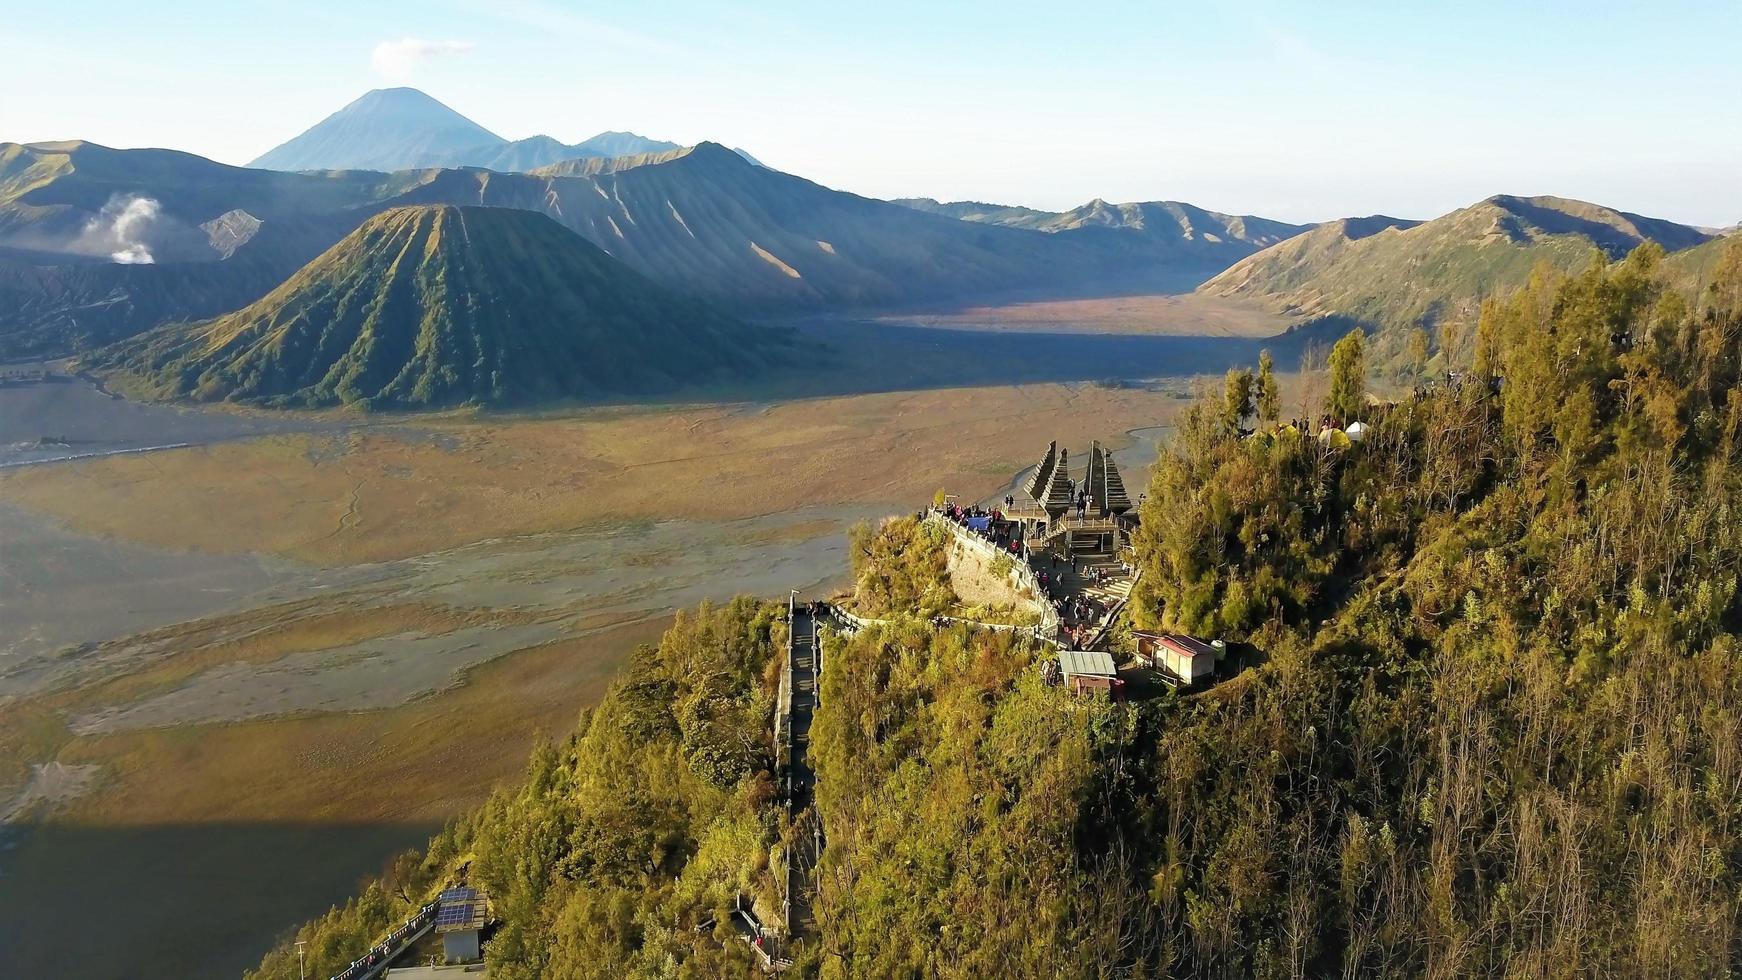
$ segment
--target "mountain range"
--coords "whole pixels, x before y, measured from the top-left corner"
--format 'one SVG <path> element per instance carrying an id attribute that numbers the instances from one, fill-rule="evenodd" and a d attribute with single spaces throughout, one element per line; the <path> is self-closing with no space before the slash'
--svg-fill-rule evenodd
<path id="1" fill-rule="evenodd" d="M 253 301 L 379 210 L 406 204 L 453 204 L 518 208 L 542 212 L 657 282 L 745 312 L 762 313 L 913 303 L 1021 290 L 1133 289 L 1184 276 L 1192 285 L 1231 262 L 1220 244 L 1183 241 L 1163 253 L 1134 247 L 1137 236 L 1098 234 L 1092 229 L 1051 232 L 970 222 L 835 190 L 751 163 L 734 151 L 713 143 L 628 157 L 572 159 L 528 173 L 432 168 L 387 172 L 350 170 L 288 173 L 236 167 L 169 150 L 116 150 L 88 143 L 0 144 L 0 356 L 58 353 L 95 346 L 170 319 L 206 318 Z M 121 264 L 117 256 L 151 265 Z"/>
<path id="2" fill-rule="evenodd" d="M 699 381 L 747 376 L 787 356 L 786 331 L 747 324 L 658 286 L 542 215 L 514 209 L 443 206 L 391 208 L 374 216 L 258 302 L 207 323 L 169 325 L 86 358 L 86 366 L 110 373 L 120 389 L 152 397 L 247 401 L 276 406 L 315 407 L 350 405 L 373 409 L 509 404 L 666 391 Z"/>
<path id="3" fill-rule="evenodd" d="M 969 221 L 1052 233 L 1067 232 L 1106 234 L 1138 243 L 1161 254 L 1190 254 L 1205 261 L 1213 257 L 1230 262 L 1302 233 L 1312 227 L 1247 215 L 1232 215 L 1207 210 L 1184 202 L 1162 201 L 1113 204 L 1098 198 L 1067 212 L 1050 212 L 1023 207 L 975 202 L 941 202 L 928 198 L 907 198 L 893 202 L 912 208 Z"/>
<path id="4" fill-rule="evenodd" d="M 194 155 L 161 149 L 116 150 L 85 142 L 0 144 L 0 358 L 85 351 L 166 322 L 207 320 L 257 301 L 374 215 L 396 207 L 454 205 L 540 212 L 652 281 L 741 316 L 974 301 L 1017 295 L 1050 298 L 1200 289 L 1207 296 L 1247 299 L 1304 322 L 1359 323 L 1378 332 L 1380 353 L 1401 351 L 1411 330 L 1468 324 L 1483 298 L 1521 283 L 1540 263 L 1567 270 L 1652 240 L 1666 248 L 1677 280 L 1695 287 L 1719 259 L 1714 232 L 1563 198 L 1497 196 L 1428 222 L 1378 216 L 1301 225 L 1165 201 L 1114 204 L 1097 199 L 1063 213 L 985 203 L 868 199 L 758 165 L 743 152 L 705 141 L 690 148 L 615 132 L 570 146 L 544 136 L 508 142 L 414 89 L 373 91 L 256 163 L 312 168 L 294 172 L 226 166 Z M 410 160 L 476 161 L 478 165 L 418 165 L 386 170 Z"/>
<path id="5" fill-rule="evenodd" d="M 387 171 L 437 167 L 475 167 L 501 171 L 523 171 L 581 157 L 615 157 L 677 149 L 680 144 L 651 139 L 627 132 L 605 132 L 575 144 L 565 144 L 545 134 L 508 141 L 417 89 L 400 87 L 370 91 L 297 136 L 251 161 L 249 167 L 283 171 L 338 170 L 354 169 Z"/>

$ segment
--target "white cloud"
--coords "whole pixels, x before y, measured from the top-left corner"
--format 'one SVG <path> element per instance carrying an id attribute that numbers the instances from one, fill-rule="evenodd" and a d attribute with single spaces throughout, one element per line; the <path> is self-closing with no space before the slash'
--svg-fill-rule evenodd
<path id="1" fill-rule="evenodd" d="M 652 55 L 670 56 L 681 52 L 680 46 L 667 40 L 637 33 L 542 0 L 475 0 L 467 6 L 481 13 L 485 13 L 552 36 L 562 37 L 572 41 L 602 44 L 623 50 Z"/>
<path id="2" fill-rule="evenodd" d="M 414 38 L 403 38 L 398 40 L 381 42 L 374 47 L 371 57 L 371 64 L 374 70 L 388 80 L 399 82 L 409 81 L 419 65 L 431 58 L 464 54 L 470 52 L 474 46 L 469 42 L 459 41 L 436 41 Z"/>

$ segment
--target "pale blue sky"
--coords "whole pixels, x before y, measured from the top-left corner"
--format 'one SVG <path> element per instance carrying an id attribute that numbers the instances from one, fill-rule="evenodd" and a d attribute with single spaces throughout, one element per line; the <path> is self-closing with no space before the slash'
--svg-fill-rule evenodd
<path id="1" fill-rule="evenodd" d="M 241 164 L 373 87 L 411 83 L 507 138 L 545 132 L 569 142 L 611 128 L 689 143 L 706 138 L 744 147 L 775 167 L 865 195 L 969 198 L 1060 209 L 1089 200 L 1181 199 L 1212 208 L 1300 220 L 1379 212 L 1427 218 L 1494 193 L 1561 194 L 1682 221 L 1715 225 L 1742 221 L 1742 2 L 1215 3 L 891 0 L 860 4 L 651 2 L 628 5 L 539 0 L 80 2 L 9 4 L 0 21 L 7 83 L 0 101 L 0 141 L 81 138 L 118 146 L 170 146 Z M 405 38 L 465 49 L 374 64 L 377 45 Z"/>

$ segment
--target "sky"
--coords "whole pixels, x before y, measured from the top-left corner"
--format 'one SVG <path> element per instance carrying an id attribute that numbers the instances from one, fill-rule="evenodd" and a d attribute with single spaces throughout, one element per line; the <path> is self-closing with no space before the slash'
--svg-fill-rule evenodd
<path id="1" fill-rule="evenodd" d="M 546 133 L 569 143 L 611 129 L 688 143 L 709 139 L 746 149 L 771 166 L 862 195 L 981 200 L 1059 210 L 1091 200 L 1182 200 L 1213 209 L 1301 221 L 1375 213 L 1430 218 L 1497 193 L 1561 195 L 1694 224 L 1723 227 L 1742 220 L 1742 3 L 1708 2 L 1298 2 L 926 2 L 584 3 L 565 0 L 422 0 L 416 3 L 311 0 L 7 3 L 0 4 L 0 41 L 9 80 L 0 100 L 0 140 L 85 139 L 112 146 L 163 146 L 242 165 L 374 87 L 414 85 L 508 139 Z"/>

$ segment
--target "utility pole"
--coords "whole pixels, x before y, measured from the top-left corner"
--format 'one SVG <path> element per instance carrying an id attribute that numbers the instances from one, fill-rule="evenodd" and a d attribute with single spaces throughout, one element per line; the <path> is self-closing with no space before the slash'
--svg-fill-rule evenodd
<path id="1" fill-rule="evenodd" d="M 295 944 L 298 957 L 299 967 L 299 980 L 306 980 L 306 974 L 304 962 L 306 942 L 298 939 Z"/>

